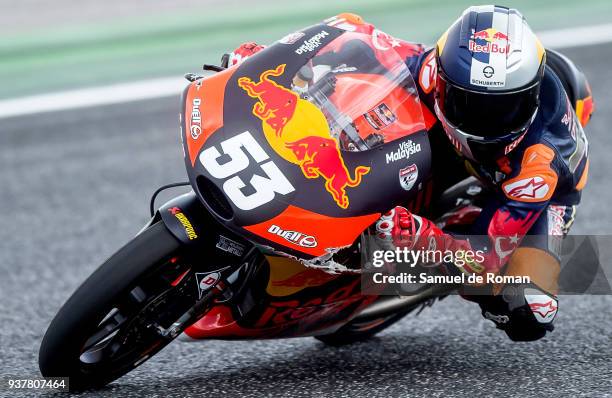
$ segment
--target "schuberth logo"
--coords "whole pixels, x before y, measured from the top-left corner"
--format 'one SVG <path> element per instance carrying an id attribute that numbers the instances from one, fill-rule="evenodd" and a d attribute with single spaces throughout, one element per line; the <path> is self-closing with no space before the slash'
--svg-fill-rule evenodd
<path id="1" fill-rule="evenodd" d="M 314 236 L 307 235 L 300 232 L 294 231 L 287 231 L 282 229 L 276 225 L 272 225 L 268 230 L 269 233 L 275 234 L 281 237 L 291 243 L 299 246 L 308 248 L 312 248 L 317 246 L 317 242 Z"/>
<path id="2" fill-rule="evenodd" d="M 295 50 L 295 54 L 301 55 L 305 53 L 313 51 L 321 45 L 321 40 L 329 35 L 328 31 L 323 30 L 316 34 L 307 40 L 304 40 L 303 44 Z"/>

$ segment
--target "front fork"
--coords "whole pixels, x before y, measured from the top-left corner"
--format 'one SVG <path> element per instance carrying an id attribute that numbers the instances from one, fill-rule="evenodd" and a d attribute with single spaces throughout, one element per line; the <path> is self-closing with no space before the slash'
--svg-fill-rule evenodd
<path id="1" fill-rule="evenodd" d="M 174 237 L 183 244 L 188 260 L 192 265 L 192 272 L 196 272 L 196 281 L 199 298 L 194 306 L 170 328 L 164 332 L 171 335 L 194 322 L 206 312 L 215 301 L 226 303 L 231 301 L 239 312 L 245 314 L 255 303 L 249 286 L 265 262 L 265 258 L 253 244 L 224 227 L 211 215 L 192 191 L 172 199 L 160 206 L 151 222 L 161 220 Z M 199 283 L 208 275 L 214 275 L 216 280 L 203 291 Z"/>

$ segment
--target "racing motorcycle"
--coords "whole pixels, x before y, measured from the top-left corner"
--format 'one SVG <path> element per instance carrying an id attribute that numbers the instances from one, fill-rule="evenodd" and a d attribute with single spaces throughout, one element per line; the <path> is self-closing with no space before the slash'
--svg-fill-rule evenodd
<path id="1" fill-rule="evenodd" d="M 152 197 L 152 219 L 133 239 L 102 264 L 69 298 L 51 322 L 40 347 L 39 364 L 43 376 L 68 377 L 72 391 L 101 387 L 145 362 L 182 333 L 193 339 L 255 339 L 312 336 L 327 344 L 337 345 L 367 339 L 414 311 L 447 294 L 449 288 L 431 285 L 405 296 L 362 293 L 360 274 L 373 224 L 393 206 L 410 203 L 414 211 L 430 197 L 431 154 L 422 110 L 414 80 L 399 55 L 390 47 L 383 64 L 362 58 L 374 49 L 370 37 L 321 24 L 290 34 L 237 66 L 228 68 L 204 66 L 214 72 L 205 77 L 190 73 L 181 100 L 180 124 L 185 163 L 192 191 L 174 198 L 154 211 Z M 453 188 L 437 201 L 446 204 L 437 216 L 441 225 L 468 223 L 478 186 L 472 179 Z M 330 55 L 342 51 L 360 66 L 329 64 Z"/>

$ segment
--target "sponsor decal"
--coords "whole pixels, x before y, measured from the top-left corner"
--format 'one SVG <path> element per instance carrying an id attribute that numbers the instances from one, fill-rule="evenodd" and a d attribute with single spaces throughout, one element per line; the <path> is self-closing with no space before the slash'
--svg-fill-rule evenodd
<path id="1" fill-rule="evenodd" d="M 377 296 L 373 295 L 365 297 L 361 295 L 361 282 L 360 278 L 356 278 L 352 283 L 332 290 L 329 294 L 319 295 L 314 298 L 308 295 L 302 298 L 299 297 L 294 299 L 281 301 L 273 301 L 265 309 L 253 327 L 259 328 L 272 327 L 278 325 L 299 325 L 300 330 L 307 330 L 311 327 L 316 325 L 320 326 L 321 319 L 334 320 L 345 319 L 347 316 L 355 311 L 356 304 L 360 302 L 363 307 L 375 300 Z"/>
<path id="2" fill-rule="evenodd" d="M 507 315 L 499 315 L 493 314 L 488 311 L 484 312 L 484 317 L 487 319 L 494 321 L 495 323 L 499 323 L 503 324 L 508 323 L 510 319 Z"/>
<path id="3" fill-rule="evenodd" d="M 470 76 L 471 85 L 486 87 L 504 87 L 506 83 L 506 55 L 509 50 L 509 43 L 507 35 L 492 28 L 475 32 L 474 29 L 468 43 L 468 48 L 473 54 Z"/>
<path id="4" fill-rule="evenodd" d="M 506 155 L 517 147 L 518 145 L 523 139 L 527 132 L 526 130 L 519 138 L 507 145 L 504 150 L 504 155 Z"/>
<path id="5" fill-rule="evenodd" d="M 429 94 L 434 88 L 437 74 L 437 70 L 435 56 L 435 51 L 431 51 L 425 59 L 419 73 L 419 83 L 422 89 L 425 94 Z"/>
<path id="6" fill-rule="evenodd" d="M 333 69 L 332 72 L 335 73 L 347 73 L 354 72 L 358 69 L 356 67 L 352 66 L 348 66 L 345 64 L 343 64 L 338 67 Z"/>
<path id="7" fill-rule="evenodd" d="M 218 241 L 215 247 L 236 256 L 242 256 L 244 252 L 245 247 L 241 244 L 230 239 L 220 234 Z"/>
<path id="8" fill-rule="evenodd" d="M 199 298 L 201 299 L 203 294 L 210 289 L 216 285 L 221 278 L 221 275 L 219 271 L 212 271 L 214 272 L 199 273 L 195 273 L 196 281 L 199 293 Z"/>
<path id="9" fill-rule="evenodd" d="M 279 43 L 286 44 L 293 44 L 298 40 L 305 35 L 303 32 L 297 31 L 299 32 L 294 32 L 289 34 L 285 36 L 279 40 Z"/>
<path id="10" fill-rule="evenodd" d="M 286 147 L 290 149 L 299 162 L 301 170 L 306 178 L 314 178 L 323 177 L 326 181 L 325 186 L 326 190 L 330 193 L 338 206 L 345 209 L 349 206 L 349 199 L 345 189 L 348 187 L 358 187 L 361 183 L 362 177 L 370 171 L 370 167 L 362 166 L 355 167 L 353 178 L 349 173 L 349 171 L 340 152 L 337 141 L 332 138 L 326 138 L 318 136 L 308 136 L 296 141 L 287 143 Z"/>
<path id="11" fill-rule="evenodd" d="M 195 231 L 191 223 L 188 219 L 184 214 L 180 208 L 176 207 L 173 207 L 168 210 L 183 226 L 189 240 L 193 240 L 199 238 Z"/>
<path id="12" fill-rule="evenodd" d="M 550 187 L 542 177 L 537 176 L 533 177 L 522 179 L 503 186 L 503 188 L 508 197 L 519 200 L 524 199 L 530 199 L 535 200 L 544 199 L 547 195 L 550 189 Z"/>
<path id="13" fill-rule="evenodd" d="M 483 68 L 483 74 L 485 78 L 492 78 L 495 73 L 495 71 L 493 67 L 489 65 L 487 65 L 487 66 Z"/>
<path id="14" fill-rule="evenodd" d="M 328 31 L 322 30 L 322 31 L 314 35 L 308 39 L 303 41 L 303 44 L 295 50 L 295 54 L 301 55 L 305 53 L 311 52 L 321 46 L 321 40 L 329 35 Z"/>
<path id="15" fill-rule="evenodd" d="M 376 130 L 380 130 L 386 127 L 396 121 L 396 116 L 389 108 L 385 103 L 381 103 L 381 104 L 377 106 L 363 115 L 367 122 Z"/>
<path id="16" fill-rule="evenodd" d="M 409 191 L 413 187 L 416 182 L 418 178 L 418 168 L 416 164 L 412 164 L 404 168 L 399 170 L 399 178 L 400 184 L 404 190 Z"/>
<path id="17" fill-rule="evenodd" d="M 471 196 L 475 196 L 481 193 L 482 192 L 482 188 L 478 185 L 471 185 L 467 188 L 466 193 Z"/>
<path id="18" fill-rule="evenodd" d="M 490 81 L 482 80 L 475 78 L 471 78 L 471 84 L 479 86 L 488 86 L 501 87 L 505 86 L 505 81 Z"/>
<path id="19" fill-rule="evenodd" d="M 553 321 L 558 309 L 558 304 L 556 299 L 540 292 L 534 289 L 525 289 L 525 298 L 529 306 L 537 321 L 541 323 L 549 323 Z"/>
<path id="20" fill-rule="evenodd" d="M 238 84 L 250 97 L 258 99 L 252 109 L 253 114 L 273 128 L 277 136 L 281 136 L 283 128 L 292 117 L 295 111 L 299 96 L 291 90 L 286 88 L 272 80 L 271 77 L 277 77 L 282 75 L 285 70 L 286 64 L 280 64 L 275 69 L 262 72 L 257 83 L 247 77 L 242 77 L 238 80 Z"/>
<path id="21" fill-rule="evenodd" d="M 508 36 L 501 32 L 500 32 L 493 28 L 482 30 L 477 32 L 473 30 L 468 45 L 470 51 L 478 53 L 492 53 L 507 54 L 509 47 L 508 40 Z"/>
<path id="22" fill-rule="evenodd" d="M 362 176 L 368 173 L 371 168 L 364 166 L 356 166 L 351 177 L 336 140 L 332 138 L 328 122 L 320 109 L 310 102 L 301 98 L 294 92 L 270 79 L 283 75 L 286 65 L 282 64 L 273 69 L 262 72 L 257 83 L 247 77 L 240 78 L 237 83 L 250 97 L 259 99 L 253 106 L 253 114 L 262 120 L 262 125 L 265 138 L 277 154 L 287 161 L 298 165 L 306 178 L 313 179 L 321 177 L 325 180 L 325 188 L 339 207 L 346 209 L 350 204 L 345 188 L 356 187 L 361 184 Z"/>
<path id="23" fill-rule="evenodd" d="M 388 164 L 392 162 L 395 162 L 399 160 L 409 159 L 411 155 L 412 155 L 421 151 L 421 145 L 417 143 L 416 145 L 412 140 L 408 140 L 399 144 L 397 150 L 386 154 L 386 163 Z"/>
<path id="24" fill-rule="evenodd" d="M 268 230 L 269 233 L 275 234 L 281 237 L 291 243 L 299 246 L 308 248 L 312 248 L 317 246 L 317 242 L 315 237 L 296 231 L 284 230 L 278 226 L 273 224 Z"/>
<path id="25" fill-rule="evenodd" d="M 201 123 L 201 110 L 200 112 L 201 99 L 196 97 L 192 102 L 192 106 L 190 124 L 190 133 L 191 137 L 195 140 L 200 136 L 202 132 Z"/>

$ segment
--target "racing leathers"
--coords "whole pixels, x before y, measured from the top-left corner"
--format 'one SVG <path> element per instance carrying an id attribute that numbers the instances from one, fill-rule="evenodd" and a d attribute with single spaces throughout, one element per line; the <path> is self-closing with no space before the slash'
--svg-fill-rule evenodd
<path id="1" fill-rule="evenodd" d="M 510 147 L 505 148 L 505 155 L 490 164 L 479 164 L 459 156 L 460 143 L 446 135 L 434 113 L 434 100 L 437 70 L 434 51 L 422 45 L 400 40 L 380 31 L 353 14 L 341 14 L 324 22 L 335 27 L 366 34 L 370 41 L 357 60 L 343 55 L 356 53 L 345 49 L 349 46 L 360 46 L 357 40 L 350 41 L 324 55 L 318 55 L 317 59 L 336 69 L 342 66 L 358 68 L 372 62 L 385 66 L 385 53 L 391 50 L 400 55 L 416 80 L 432 148 L 433 164 L 433 176 L 431 180 L 434 192 L 440 192 L 469 175 L 476 177 L 493 193 L 468 232 L 470 239 L 447 233 L 426 218 L 417 216 L 402 207 L 397 207 L 381 219 L 378 224 L 381 237 L 391 239 L 397 245 L 413 249 L 484 253 L 482 261 L 472 261 L 453 269 L 469 273 L 504 273 L 517 248 L 529 248 L 546 253 L 558 262 L 560 241 L 572 224 L 588 174 L 588 143 L 582 127 L 588 122 L 590 111 L 583 110 L 577 115 L 559 77 L 550 68 L 546 68 L 540 90 L 540 106 L 528 131 Z M 539 286 L 534 283 L 515 285 L 508 284 L 488 294 L 469 295 L 469 299 L 479 303 L 483 316 L 491 320 L 514 340 L 536 340 L 552 329 L 558 306 L 554 280 L 547 286 Z"/>

